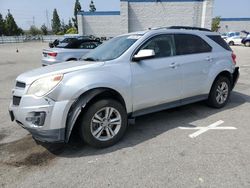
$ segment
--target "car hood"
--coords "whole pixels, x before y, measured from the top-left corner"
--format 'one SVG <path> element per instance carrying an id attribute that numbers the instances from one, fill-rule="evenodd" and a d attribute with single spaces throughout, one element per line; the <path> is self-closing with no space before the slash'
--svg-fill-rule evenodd
<path id="1" fill-rule="evenodd" d="M 100 62 L 84 61 L 69 61 L 62 63 L 43 67 L 26 72 L 18 76 L 16 80 L 22 82 L 26 83 L 26 85 L 28 85 L 32 83 L 34 81 L 40 78 L 52 75 L 69 73 L 70 72 L 87 69 L 90 69 L 104 65 L 104 62 Z"/>

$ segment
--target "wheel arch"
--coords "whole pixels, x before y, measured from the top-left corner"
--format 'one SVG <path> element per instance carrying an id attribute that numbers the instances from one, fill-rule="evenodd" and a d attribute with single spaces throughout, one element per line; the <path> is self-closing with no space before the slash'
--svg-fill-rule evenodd
<path id="1" fill-rule="evenodd" d="M 216 75 L 210 87 L 209 94 L 214 84 L 218 78 L 222 76 L 228 78 L 230 82 L 231 86 L 233 84 L 233 80 L 232 73 L 227 70 L 225 70 L 221 72 Z"/>
<path id="2" fill-rule="evenodd" d="M 103 87 L 99 87 L 101 88 L 94 88 L 83 93 L 77 98 L 71 106 L 67 115 L 65 130 L 65 142 L 67 143 L 69 140 L 73 129 L 74 129 L 78 119 L 80 116 L 84 111 L 84 109 L 87 109 L 89 105 L 98 100 L 106 98 L 111 98 L 116 100 L 121 103 L 124 107 L 126 111 L 126 104 L 124 99 L 121 94 L 117 91 L 111 88 Z"/>
<path id="3" fill-rule="evenodd" d="M 66 62 L 67 61 L 77 61 L 77 58 L 67 58 Z"/>

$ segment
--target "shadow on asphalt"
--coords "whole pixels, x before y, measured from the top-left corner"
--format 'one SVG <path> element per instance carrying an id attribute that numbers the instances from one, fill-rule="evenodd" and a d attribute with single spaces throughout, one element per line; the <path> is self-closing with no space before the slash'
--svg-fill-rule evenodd
<path id="1" fill-rule="evenodd" d="M 102 149 L 96 149 L 84 144 L 75 133 L 68 144 L 51 144 L 39 143 L 44 147 L 50 152 L 56 156 L 70 158 L 86 156 L 95 156 L 116 151 L 124 148 L 131 147 L 151 139 L 167 131 L 175 128 L 180 126 L 189 127 L 193 126 L 191 122 L 197 121 L 217 113 L 224 111 L 226 111 L 239 106 L 245 103 L 250 103 L 250 96 L 237 92 L 232 92 L 229 102 L 226 107 L 220 109 L 216 109 L 206 106 L 205 102 L 200 102 L 179 107 L 172 109 L 150 114 L 142 116 L 137 118 L 135 124 L 129 126 L 125 135 L 121 141 L 115 145 L 111 147 Z"/>

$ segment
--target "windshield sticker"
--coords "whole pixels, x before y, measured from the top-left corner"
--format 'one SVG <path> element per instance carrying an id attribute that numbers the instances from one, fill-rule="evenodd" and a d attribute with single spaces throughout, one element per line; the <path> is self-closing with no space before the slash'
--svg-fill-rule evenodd
<path id="1" fill-rule="evenodd" d="M 132 36 L 128 36 L 127 39 L 133 39 L 137 40 L 142 37 L 139 35 L 130 35 Z"/>

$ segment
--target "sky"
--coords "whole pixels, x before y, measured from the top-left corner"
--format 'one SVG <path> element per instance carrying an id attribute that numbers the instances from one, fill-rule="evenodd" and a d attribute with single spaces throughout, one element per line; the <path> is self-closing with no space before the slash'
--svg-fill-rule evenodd
<path id="1" fill-rule="evenodd" d="M 9 8 L 17 23 L 18 26 L 24 29 L 29 29 L 33 22 L 38 28 L 43 24 L 51 24 L 52 13 L 54 8 L 57 8 L 58 13 L 61 19 L 63 19 L 66 24 L 72 16 L 74 7 L 75 0 L 0 0 L 0 13 L 4 16 L 6 15 Z M 250 0 L 215 0 L 214 11 L 214 16 L 229 17 L 250 17 Z M 120 0 L 94 0 L 97 11 L 120 11 Z M 80 2 L 84 11 L 88 11 L 88 7 L 91 0 L 80 0 Z M 46 11 L 48 14 L 48 22 L 47 20 Z"/>

